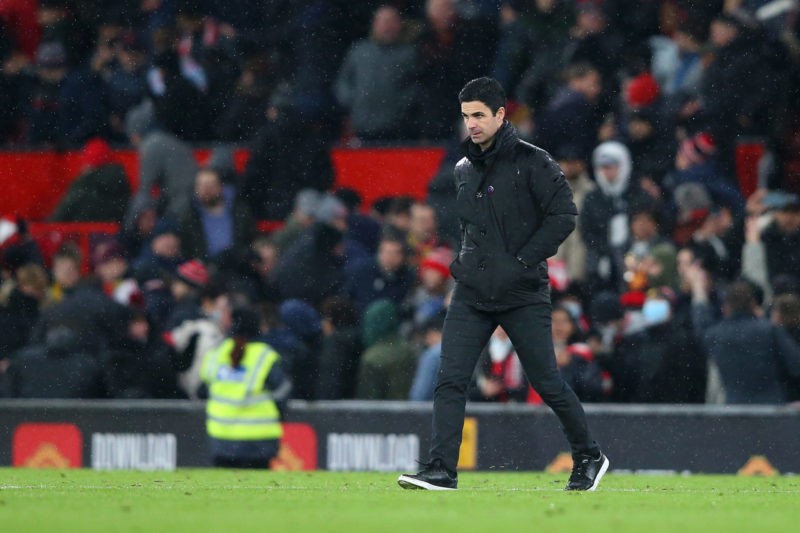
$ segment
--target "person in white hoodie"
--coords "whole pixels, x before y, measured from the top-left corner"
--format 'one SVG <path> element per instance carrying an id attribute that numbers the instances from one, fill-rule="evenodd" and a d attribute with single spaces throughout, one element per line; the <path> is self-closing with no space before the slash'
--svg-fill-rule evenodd
<path id="1" fill-rule="evenodd" d="M 630 152 L 624 144 L 616 141 L 607 141 L 594 148 L 592 159 L 594 174 L 598 187 L 587 194 L 583 207 L 579 215 L 578 227 L 587 249 L 586 263 L 588 279 L 591 287 L 597 289 L 619 290 L 623 270 L 621 269 L 622 253 L 629 238 L 629 219 L 628 214 L 631 206 L 640 203 L 653 202 L 638 186 L 631 181 L 632 167 Z"/>

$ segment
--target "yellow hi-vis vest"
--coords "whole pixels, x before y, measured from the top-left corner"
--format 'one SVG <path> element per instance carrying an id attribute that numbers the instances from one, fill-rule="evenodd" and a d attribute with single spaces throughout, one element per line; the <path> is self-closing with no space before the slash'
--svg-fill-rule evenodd
<path id="1" fill-rule="evenodd" d="M 241 441 L 279 439 L 283 433 L 278 409 L 268 392 L 264 388 L 266 378 L 280 356 L 268 344 L 255 342 L 247 344 L 239 368 L 233 368 L 230 356 L 235 343 L 232 339 L 228 339 L 206 354 L 201 368 L 201 378 L 208 384 L 209 396 L 206 406 L 206 429 L 211 437 L 223 440 Z"/>

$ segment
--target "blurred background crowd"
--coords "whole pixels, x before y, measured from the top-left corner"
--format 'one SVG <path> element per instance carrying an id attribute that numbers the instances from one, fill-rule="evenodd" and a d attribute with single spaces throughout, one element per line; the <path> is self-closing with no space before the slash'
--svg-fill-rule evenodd
<path id="1" fill-rule="evenodd" d="M 522 137 L 548 150 L 563 168 L 579 207 L 578 228 L 549 262 L 557 364 L 583 401 L 780 404 L 800 399 L 800 2 L 771 0 L 446 0 L 374 1 L 2 0 L 0 4 L 0 146 L 7 150 L 81 150 L 84 167 L 48 220 L 118 222 L 120 234 L 93 242 L 89 258 L 68 241 L 47 258 L 18 216 L 0 219 L 0 396 L 82 398 L 197 398 L 203 395 L 198 370 L 202 355 L 228 335 L 232 308 L 246 306 L 261 314 L 262 337 L 280 353 L 297 399 L 432 399 L 438 365 L 441 330 L 452 282 L 448 269 L 460 242 L 451 172 L 463 137 L 456 94 L 466 81 L 487 74 L 499 79 L 509 96 L 507 115 Z M 389 196 L 365 206 L 356 190 L 333 189 L 332 146 L 445 146 L 448 155 L 429 185 L 427 200 Z M 541 402 L 524 377 L 509 338 L 498 328 L 476 370 L 472 395 L 475 401 Z M 744 143 L 761 147 L 753 191 L 743 187 L 736 153 Z M 141 167 L 136 192 L 111 149 L 125 146 L 137 150 Z M 209 163 L 199 168 L 191 150 L 200 144 L 215 147 Z M 232 153 L 239 146 L 250 150 L 244 172 L 237 172 Z M 283 221 L 273 232 L 257 232 L 258 220 Z"/>

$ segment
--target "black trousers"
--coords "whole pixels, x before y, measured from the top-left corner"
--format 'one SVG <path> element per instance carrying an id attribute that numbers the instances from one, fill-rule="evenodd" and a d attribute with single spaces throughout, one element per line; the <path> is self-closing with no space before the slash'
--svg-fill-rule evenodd
<path id="1" fill-rule="evenodd" d="M 552 340 L 551 323 L 551 303 L 537 303 L 505 311 L 489 312 L 478 310 L 463 302 L 454 300 L 449 308 L 444 322 L 441 363 L 434 399 L 433 429 L 430 456 L 431 460 L 440 458 L 448 469 L 455 471 L 461 442 L 468 387 L 481 352 L 499 324 L 507 333 L 520 359 L 523 368 L 532 386 L 559 418 L 573 453 L 595 453 L 600 450 L 590 433 L 582 405 L 573 391 L 560 376 L 557 368 Z"/>

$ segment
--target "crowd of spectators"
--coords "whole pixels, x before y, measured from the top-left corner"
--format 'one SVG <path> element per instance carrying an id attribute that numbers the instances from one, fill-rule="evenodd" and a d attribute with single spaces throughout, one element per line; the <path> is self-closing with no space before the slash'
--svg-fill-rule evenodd
<path id="1" fill-rule="evenodd" d="M 201 357 L 227 334 L 232 308 L 245 305 L 260 311 L 263 338 L 281 354 L 297 399 L 431 399 L 438 366 L 441 329 L 452 283 L 448 267 L 460 243 L 453 211 L 452 167 L 462 140 L 456 94 L 466 81 L 485 74 L 499 79 L 509 95 L 508 116 L 522 137 L 552 152 L 572 186 L 579 211 L 578 228 L 549 262 L 553 302 L 553 335 L 559 369 L 584 402 L 781 403 L 800 400 L 800 203 L 789 172 L 800 141 L 800 47 L 797 3 L 748 0 L 693 2 L 678 0 L 498 0 L 212 2 L 167 0 L 85 2 L 11 0 L 0 4 L 0 143 L 11 148 L 81 148 L 85 167 L 49 219 L 56 221 L 117 221 L 120 234 L 94 242 L 88 259 L 70 241 L 46 258 L 17 217 L 0 220 L 0 395 L 19 397 L 197 398 L 203 394 L 198 375 Z M 351 145 L 442 144 L 449 152 L 424 201 L 394 196 L 364 207 L 356 190 L 334 190 L 329 150 L 336 142 Z M 498 329 L 476 370 L 472 398 L 484 401 L 541 402 L 528 385 L 507 335 Z M 745 199 L 737 175 L 735 150 L 743 138 L 763 145 L 756 192 Z M 130 144 L 140 155 L 139 189 L 131 192 L 123 168 L 114 162 L 109 146 Z M 196 142 L 215 145 L 210 162 L 200 169 L 191 153 Z M 236 173 L 230 145 L 249 146 L 250 157 L 243 173 Z M 257 233 L 256 219 L 286 222 L 270 234 Z"/>

